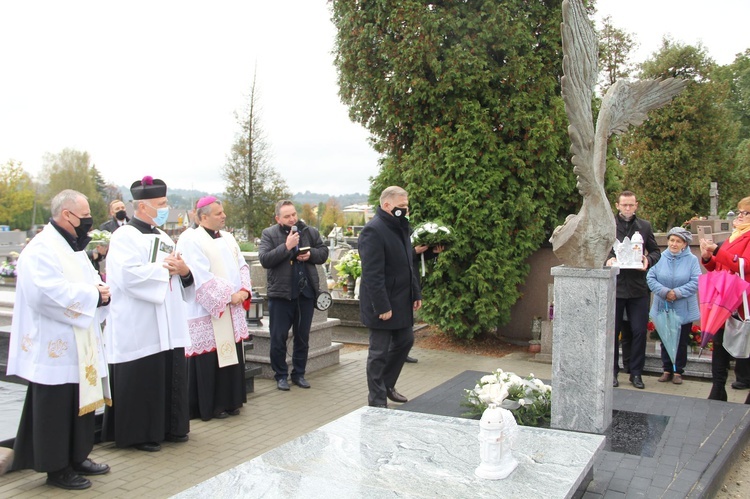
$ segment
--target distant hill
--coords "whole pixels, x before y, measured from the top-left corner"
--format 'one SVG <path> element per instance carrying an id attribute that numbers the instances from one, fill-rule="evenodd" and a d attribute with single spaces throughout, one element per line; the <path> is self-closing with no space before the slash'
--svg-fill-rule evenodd
<path id="1" fill-rule="evenodd" d="M 333 196 L 329 194 L 313 193 L 307 191 L 304 193 L 297 193 L 292 196 L 292 200 L 296 203 L 300 205 L 308 203 L 314 205 L 327 202 L 332 197 L 336 199 L 342 207 L 354 204 L 363 203 L 367 203 L 368 195 L 358 193 Z M 193 207 L 198 199 L 209 194 L 208 192 L 192 189 L 169 188 L 169 203 L 171 207 L 185 209 Z M 119 186 L 122 200 L 126 202 L 133 200 L 128 186 Z M 222 193 L 213 193 L 213 195 L 221 199 Z"/>
<path id="2" fill-rule="evenodd" d="M 169 204 L 172 208 L 185 209 L 192 208 L 200 197 L 204 197 L 210 194 L 206 192 L 193 189 L 189 189 L 169 188 L 168 193 L 168 198 Z M 122 198 L 120 198 L 126 202 L 132 200 L 132 196 L 128 187 L 123 186 L 119 186 L 119 188 Z M 221 198 L 222 194 L 213 193 L 217 198 Z"/>
<path id="3" fill-rule="evenodd" d="M 304 193 L 297 193 L 292 196 L 293 201 L 298 204 L 308 204 L 315 205 L 326 202 L 332 197 L 337 200 L 342 207 L 347 206 L 352 204 L 367 203 L 368 195 L 359 193 L 332 196 L 328 194 L 312 193 L 309 190 Z"/>

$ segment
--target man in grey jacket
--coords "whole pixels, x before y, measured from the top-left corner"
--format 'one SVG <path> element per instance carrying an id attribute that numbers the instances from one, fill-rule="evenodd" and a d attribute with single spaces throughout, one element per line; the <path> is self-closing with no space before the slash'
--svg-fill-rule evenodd
<path id="1" fill-rule="evenodd" d="M 304 379 L 309 347 L 309 336 L 319 282 L 318 275 L 315 265 L 325 263 L 328 257 L 328 249 L 323 242 L 318 231 L 298 220 L 296 210 L 292 201 L 282 200 L 276 204 L 275 217 L 277 224 L 263 230 L 259 250 L 259 261 L 267 271 L 267 290 L 271 346 L 270 355 L 271 366 L 274 371 L 278 390 L 289 391 L 286 341 L 291 327 L 294 340 L 292 360 L 291 382 L 302 388 L 310 388 L 310 384 Z"/>

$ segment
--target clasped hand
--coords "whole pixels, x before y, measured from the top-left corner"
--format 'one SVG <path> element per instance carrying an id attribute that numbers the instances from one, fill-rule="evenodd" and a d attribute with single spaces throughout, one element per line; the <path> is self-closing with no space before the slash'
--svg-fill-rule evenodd
<path id="1" fill-rule="evenodd" d="M 100 293 L 102 305 L 108 303 L 111 297 L 110 287 L 108 285 L 104 284 L 97 284 L 97 289 Z"/>
<path id="2" fill-rule="evenodd" d="M 188 266 L 182 258 L 180 253 L 174 252 L 165 258 L 163 262 L 163 267 L 168 270 L 170 276 L 177 275 L 184 277 L 188 275 L 190 271 Z"/>

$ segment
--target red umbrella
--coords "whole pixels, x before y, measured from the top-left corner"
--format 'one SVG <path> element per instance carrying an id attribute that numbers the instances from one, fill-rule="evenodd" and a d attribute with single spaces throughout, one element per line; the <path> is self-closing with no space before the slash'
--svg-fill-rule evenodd
<path id="1" fill-rule="evenodd" d="M 726 271 L 712 271 L 699 276 L 699 293 L 701 320 L 701 328 L 703 332 L 701 346 L 703 349 L 724 324 L 726 320 L 737 308 L 742 300 L 742 293 L 750 288 L 750 284 L 737 275 Z"/>

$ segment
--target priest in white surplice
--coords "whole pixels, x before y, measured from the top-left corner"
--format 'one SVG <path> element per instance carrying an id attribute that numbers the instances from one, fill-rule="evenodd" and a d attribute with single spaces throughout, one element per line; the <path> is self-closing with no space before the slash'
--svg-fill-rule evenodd
<path id="1" fill-rule="evenodd" d="M 109 466 L 95 463 L 88 458 L 94 443 L 94 410 L 111 401 L 101 334 L 101 324 L 105 317 L 110 297 L 109 287 L 103 284 L 84 251 L 90 239 L 87 235 L 93 223 L 88 202 L 84 194 L 71 190 L 64 190 L 51 199 L 51 222 L 24 248 L 18 260 L 16 293 L 10 340 L 7 374 L 19 376 L 29 381 L 26 398 L 14 446 L 15 456 L 12 469 L 31 469 L 48 473 L 47 484 L 76 491 L 90 487 L 92 482 L 80 475 L 98 475 L 109 472 Z"/>
<path id="2" fill-rule="evenodd" d="M 211 195 L 200 199 L 196 205 L 196 220 L 199 224 L 198 228 L 182 233 L 178 243 L 178 250 L 189 264 L 195 281 L 196 299 L 188 303 L 188 321 L 192 346 L 186 349 L 188 360 L 188 381 L 191 418 L 199 417 L 205 421 L 214 418 L 222 419 L 232 415 L 238 415 L 246 397 L 242 340 L 249 337 L 245 314 L 250 302 L 250 279 L 249 268 L 234 237 L 224 230 L 226 218 L 221 202 Z"/>
<path id="3" fill-rule="evenodd" d="M 188 441 L 189 423 L 185 348 L 190 346 L 185 303 L 194 292 L 193 277 L 188 266 L 175 249 L 175 244 L 168 235 L 157 228 L 166 222 L 169 211 L 166 194 L 167 186 L 163 181 L 147 176 L 140 181 L 134 182 L 130 188 L 134 201 L 134 217 L 112 235 L 107 261 L 107 280 L 112 289 L 113 300 L 104 335 L 108 360 L 110 364 L 113 389 L 113 406 L 105 411 L 103 439 L 114 440 L 117 447 L 132 446 L 140 450 L 152 452 L 160 450 L 162 441 L 183 442 Z"/>

